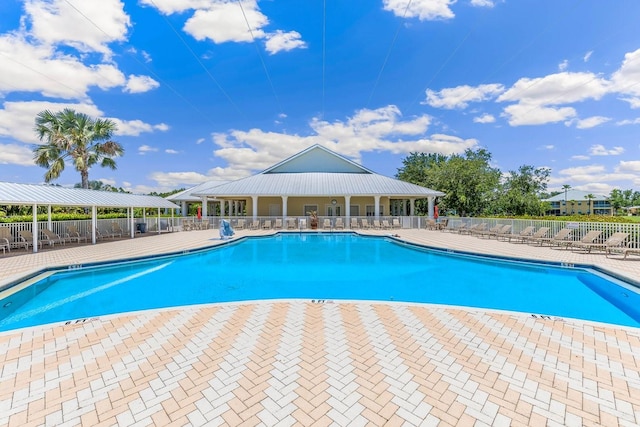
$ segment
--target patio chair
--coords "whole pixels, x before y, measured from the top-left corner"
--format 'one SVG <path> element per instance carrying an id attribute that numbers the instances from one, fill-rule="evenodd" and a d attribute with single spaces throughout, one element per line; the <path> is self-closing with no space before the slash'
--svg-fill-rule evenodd
<path id="1" fill-rule="evenodd" d="M 18 242 L 20 246 L 24 246 L 26 251 L 28 248 L 33 246 L 33 235 L 31 231 L 27 230 L 22 230 L 18 233 L 20 241 Z M 38 244 L 41 248 L 43 244 L 42 240 L 38 240 Z"/>
<path id="2" fill-rule="evenodd" d="M 193 220 L 189 219 L 183 219 L 182 224 L 182 230 L 185 231 L 190 231 L 194 229 L 194 224 Z"/>
<path id="3" fill-rule="evenodd" d="M 362 219 L 361 220 L 361 228 L 364 229 L 369 229 L 370 227 L 370 225 L 368 219 L 364 218 Z"/>
<path id="4" fill-rule="evenodd" d="M 594 243 L 597 238 L 599 238 L 603 231 L 595 230 L 591 230 L 584 236 L 578 241 L 567 241 L 565 245 L 560 244 L 559 246 L 565 246 L 565 249 L 568 249 L 570 247 L 575 247 L 580 246 L 586 244 L 590 244 Z"/>
<path id="5" fill-rule="evenodd" d="M 359 227 L 358 224 L 358 219 L 356 218 L 351 218 L 350 224 L 350 228 L 353 229 L 357 229 Z"/>
<path id="6" fill-rule="evenodd" d="M 473 224 L 470 228 L 466 230 L 462 230 L 461 234 L 468 234 L 472 236 L 482 237 L 483 236 L 487 236 L 493 233 L 497 233 L 502 226 L 501 225 L 497 225 L 488 229 L 486 228 L 490 225 L 484 222 L 480 224 Z"/>
<path id="7" fill-rule="evenodd" d="M 125 233 L 124 231 L 119 224 L 120 223 L 114 222 L 112 222 L 111 225 L 111 229 L 113 236 L 114 237 L 119 236 L 117 237 L 122 237 Z"/>
<path id="8" fill-rule="evenodd" d="M 328 230 L 332 229 L 331 228 L 331 220 L 329 218 L 325 218 L 323 221 L 323 229 Z"/>
<path id="9" fill-rule="evenodd" d="M 5 251 L 9 251 L 10 252 L 12 241 L 11 230 L 7 227 L 0 227 L 0 246 L 3 251 L 4 255 Z"/>
<path id="10" fill-rule="evenodd" d="M 266 229 L 270 229 L 272 228 L 272 224 L 271 220 L 265 220 L 263 224 L 262 228 L 266 230 Z"/>
<path id="11" fill-rule="evenodd" d="M 452 224 L 452 227 L 448 228 L 447 231 L 459 233 L 457 234 L 463 234 L 463 231 L 467 229 L 468 225 L 467 223 L 461 221 L 457 221 Z"/>
<path id="12" fill-rule="evenodd" d="M 427 222 L 426 228 L 429 230 L 437 230 L 437 224 L 435 219 L 428 219 Z"/>
<path id="13" fill-rule="evenodd" d="M 504 240 L 508 239 L 513 235 L 512 232 L 512 225 L 508 224 L 502 227 L 495 235 L 496 239 L 499 240 L 504 239 Z M 492 237 L 494 236 L 489 236 Z"/>
<path id="14" fill-rule="evenodd" d="M 399 229 L 401 228 L 401 224 L 398 218 L 394 218 L 393 220 L 392 218 L 392 228 L 395 229 Z"/>
<path id="15" fill-rule="evenodd" d="M 299 228 L 300 230 L 307 229 L 307 219 L 305 218 L 300 218 L 299 221 Z"/>
<path id="16" fill-rule="evenodd" d="M 236 230 L 244 230 L 246 226 L 246 220 L 244 219 L 238 219 L 236 223 Z"/>
<path id="17" fill-rule="evenodd" d="M 625 241 L 629 237 L 629 233 L 621 232 L 616 232 L 609 237 L 605 242 L 599 243 L 584 243 L 578 242 L 572 245 L 572 248 L 576 249 L 580 249 L 586 251 L 587 253 L 591 253 L 591 250 L 602 250 L 609 254 L 609 250 L 612 249 L 618 248 L 623 246 Z"/>
<path id="18" fill-rule="evenodd" d="M 286 226 L 288 230 L 295 230 L 296 228 L 296 218 L 287 218 L 286 221 Z"/>
<path id="19" fill-rule="evenodd" d="M 110 230 L 112 229 L 110 227 L 109 229 L 96 227 L 96 238 L 98 239 L 111 238 L 115 238 L 115 237 L 114 233 Z"/>
<path id="20" fill-rule="evenodd" d="M 558 245 L 558 246 L 562 245 L 566 245 L 570 240 L 573 230 L 567 228 L 563 228 L 557 233 L 551 237 L 542 237 L 535 240 L 540 243 L 540 247 L 547 243 L 551 246 Z"/>
<path id="21" fill-rule="evenodd" d="M 528 236 L 523 236 L 521 239 L 522 243 L 527 243 L 536 242 L 540 240 L 548 237 L 548 235 L 550 228 L 548 227 L 541 227 L 536 231 L 532 234 Z"/>
<path id="22" fill-rule="evenodd" d="M 208 230 L 210 226 L 210 221 L 207 219 L 203 219 L 200 224 L 199 230 Z"/>
<path id="23" fill-rule="evenodd" d="M 623 259 L 626 259 L 628 255 L 640 255 L 640 248 L 631 246 L 632 242 L 629 242 L 627 246 L 611 247 L 607 248 L 606 252 L 606 256 L 609 257 L 609 255 L 616 253 L 623 255 Z"/>
<path id="24" fill-rule="evenodd" d="M 274 229 L 282 229 L 283 227 L 283 223 L 281 218 L 276 218 L 275 221 Z"/>
<path id="25" fill-rule="evenodd" d="M 258 230 L 260 227 L 260 221 L 258 220 L 253 220 L 249 227 L 250 230 Z"/>
<path id="26" fill-rule="evenodd" d="M 381 229 L 381 225 L 379 220 L 373 220 L 372 228 L 377 229 Z"/>
<path id="27" fill-rule="evenodd" d="M 57 243 L 62 244 L 66 244 L 66 239 L 55 233 L 47 229 L 44 229 L 40 231 L 43 237 L 43 238 L 42 242 L 45 243 L 50 244 L 48 245 L 53 246 Z"/>
<path id="28" fill-rule="evenodd" d="M 344 230 L 344 223 L 342 218 L 336 218 L 334 227 L 336 230 L 341 229 L 339 230 Z"/>
<path id="29" fill-rule="evenodd" d="M 384 229 L 391 229 L 391 226 L 388 220 L 382 220 L 381 228 Z"/>
<path id="30" fill-rule="evenodd" d="M 441 221 L 436 221 L 437 230 L 444 231 L 447 229 L 449 220 L 447 219 L 445 219 Z"/>
<path id="31" fill-rule="evenodd" d="M 89 236 L 83 235 L 80 233 L 75 225 L 70 225 L 66 227 L 66 237 L 72 242 L 75 240 L 78 244 L 82 240 L 87 241 Z"/>
<path id="32" fill-rule="evenodd" d="M 535 227 L 533 226 L 528 226 L 522 230 L 518 233 L 511 233 L 508 237 L 507 235 L 506 240 L 510 242 L 513 240 L 512 239 L 517 242 L 517 241 L 524 242 L 525 239 L 531 236 L 532 236 L 535 231 Z"/>

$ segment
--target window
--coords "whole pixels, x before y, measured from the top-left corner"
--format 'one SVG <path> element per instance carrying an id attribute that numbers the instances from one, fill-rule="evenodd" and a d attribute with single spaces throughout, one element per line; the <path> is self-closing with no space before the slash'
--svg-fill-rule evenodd
<path id="1" fill-rule="evenodd" d="M 360 206 L 358 205 L 350 205 L 350 216 L 360 216 L 360 209 L 359 211 Z"/>
<path id="2" fill-rule="evenodd" d="M 313 211 L 317 212 L 318 210 L 318 206 L 316 205 L 304 205 L 303 215 L 308 215 L 308 213 Z"/>

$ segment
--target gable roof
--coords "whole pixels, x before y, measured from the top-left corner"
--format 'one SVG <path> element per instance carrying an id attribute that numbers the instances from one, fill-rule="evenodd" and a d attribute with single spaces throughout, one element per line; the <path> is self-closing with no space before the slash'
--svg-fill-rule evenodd
<path id="1" fill-rule="evenodd" d="M 316 144 L 264 170 L 261 174 L 286 173 L 300 173 L 317 172 L 340 173 L 374 173 L 362 166 L 320 145 Z"/>
<path id="2" fill-rule="evenodd" d="M 211 188 L 228 183 L 230 181 L 208 181 L 166 197 L 167 200 L 174 202 L 200 202 L 202 198 L 194 195 L 203 192 L 208 192 Z"/>
<path id="3" fill-rule="evenodd" d="M 442 192 L 380 175 L 319 145 L 315 145 L 255 175 L 217 186 L 202 187 L 191 192 L 191 196 L 231 197 L 274 196 L 292 196 L 296 197 L 313 196 L 391 196 L 409 198 L 420 198 L 444 196 Z"/>

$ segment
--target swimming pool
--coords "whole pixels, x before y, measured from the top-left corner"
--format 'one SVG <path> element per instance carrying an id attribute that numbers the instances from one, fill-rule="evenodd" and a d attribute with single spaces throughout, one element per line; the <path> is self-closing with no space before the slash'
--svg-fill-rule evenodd
<path id="1" fill-rule="evenodd" d="M 365 300 L 396 301 L 443 304 L 517 311 L 531 314 L 583 319 L 636 327 L 640 326 L 640 296 L 633 287 L 585 269 L 530 263 L 518 263 L 483 257 L 476 257 L 431 250 L 385 238 L 333 233 L 284 233 L 269 237 L 252 237 L 209 250 L 131 262 L 84 268 L 71 267 L 63 271 L 46 273 L 11 291 L 11 295 L 0 297 L 0 331 L 23 327 L 146 309 L 207 303 L 266 299 Z"/>

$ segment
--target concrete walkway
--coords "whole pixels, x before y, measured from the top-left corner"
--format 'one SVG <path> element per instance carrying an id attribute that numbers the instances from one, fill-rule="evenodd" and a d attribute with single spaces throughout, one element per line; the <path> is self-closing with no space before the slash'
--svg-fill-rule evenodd
<path id="1" fill-rule="evenodd" d="M 640 425 L 640 329 L 513 313 L 420 304 L 343 301 L 288 300 L 208 305 L 139 312 L 0 333 L 0 425 L 333 425 L 511 425 L 607 425 Z M 175 233 L 53 250 L 0 258 L 0 285 L 47 266 L 75 264 L 169 252 L 218 244 L 217 230 Z M 640 282 L 640 263 L 635 259 L 609 259 L 601 254 L 584 254 L 425 230 L 398 230 L 401 239 L 430 246 L 526 258 L 592 264 Z M 239 235 L 266 233 L 240 231 Z"/>

